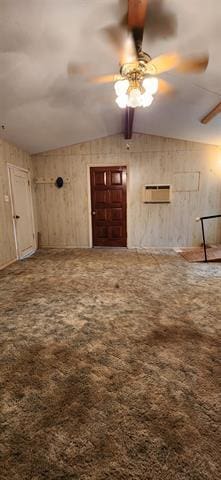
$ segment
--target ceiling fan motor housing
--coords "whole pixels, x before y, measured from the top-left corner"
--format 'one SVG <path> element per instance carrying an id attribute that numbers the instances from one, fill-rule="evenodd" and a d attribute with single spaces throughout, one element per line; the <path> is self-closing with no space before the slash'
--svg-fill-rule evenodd
<path id="1" fill-rule="evenodd" d="M 147 72 L 147 66 L 151 60 L 151 58 L 148 54 L 144 52 L 140 52 L 140 53 L 136 62 L 126 63 L 121 66 L 120 73 L 123 78 L 127 79 L 131 82 L 135 81 L 139 81 L 143 79 L 145 75 L 149 74 L 150 73 L 150 69 L 149 68 Z M 153 67 L 153 69 L 153 75 L 155 72 Z"/>

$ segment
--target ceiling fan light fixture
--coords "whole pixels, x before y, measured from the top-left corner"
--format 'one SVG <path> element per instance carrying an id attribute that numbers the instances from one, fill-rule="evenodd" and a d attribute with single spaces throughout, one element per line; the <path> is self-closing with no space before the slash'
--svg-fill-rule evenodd
<path id="1" fill-rule="evenodd" d="M 128 95 L 124 94 L 122 94 L 117 96 L 116 101 L 117 105 L 121 108 L 126 108 L 126 107 L 128 104 Z"/>
<path id="2" fill-rule="evenodd" d="M 128 98 L 128 106 L 134 108 L 141 106 L 142 106 L 142 95 L 140 89 L 136 88 L 132 88 L 130 92 Z"/>
<path id="3" fill-rule="evenodd" d="M 146 92 L 141 96 L 142 98 L 142 105 L 145 109 L 145 107 L 149 107 L 152 103 L 154 98 L 153 97 L 150 93 Z"/>
<path id="4" fill-rule="evenodd" d="M 126 95 L 129 85 L 129 81 L 126 79 L 124 80 L 118 80 L 115 84 L 114 86 L 116 94 L 119 96 L 124 95 Z"/>
<path id="5" fill-rule="evenodd" d="M 159 82 L 157 78 L 155 77 L 149 77 L 144 79 L 142 84 L 147 93 L 150 93 L 148 94 L 153 95 L 157 93 L 159 86 Z"/>

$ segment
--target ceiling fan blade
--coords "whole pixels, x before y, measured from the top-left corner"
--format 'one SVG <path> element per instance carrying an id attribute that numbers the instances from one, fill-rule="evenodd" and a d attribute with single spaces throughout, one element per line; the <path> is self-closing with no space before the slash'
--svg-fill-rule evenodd
<path id="1" fill-rule="evenodd" d="M 200 73 L 206 70 L 208 64 L 209 58 L 207 54 L 202 55 L 198 57 L 193 57 L 185 58 L 180 55 L 181 54 L 174 53 L 162 55 L 151 60 L 148 64 L 146 68 L 147 73 L 154 75 L 158 75 L 165 72 L 175 69 L 180 73 Z"/>
<path id="2" fill-rule="evenodd" d="M 201 123 L 203 124 L 207 124 L 216 116 L 221 113 L 221 102 L 213 108 L 206 116 L 202 118 Z"/>
<path id="3" fill-rule="evenodd" d="M 111 25 L 106 27 L 102 30 L 108 40 L 114 47 L 117 51 L 120 64 L 133 63 L 137 61 L 137 54 L 142 51 L 143 30 L 144 26 L 147 6 L 147 0 L 128 0 L 128 12 L 123 17 L 119 25 Z M 125 1 L 123 3 L 125 6 Z"/>
<path id="4" fill-rule="evenodd" d="M 159 39 L 164 39 L 175 35 L 177 31 L 177 19 L 175 14 L 165 7 L 164 0 L 149 0 L 147 14 L 145 24 L 145 35 L 148 39 L 153 41 Z"/>
<path id="5" fill-rule="evenodd" d="M 174 53 L 175 54 L 167 54 L 161 55 L 153 59 L 147 64 L 146 69 L 146 73 L 150 74 L 151 75 L 157 75 L 166 72 L 175 68 L 179 66 L 181 58 L 178 54 Z"/>
<path id="6" fill-rule="evenodd" d="M 119 61 L 121 65 L 125 63 L 136 62 L 137 58 L 136 50 L 132 34 L 126 28 L 121 25 L 111 25 L 101 30 L 107 39 L 114 47 L 118 54 Z"/>
<path id="7" fill-rule="evenodd" d="M 187 58 L 182 59 L 176 69 L 179 73 L 200 73 L 205 71 L 208 65 L 209 61 L 209 55 L 207 54 L 202 54 L 202 55 L 198 57 L 193 57 Z"/>
<path id="8" fill-rule="evenodd" d="M 167 95 L 171 94 L 175 92 L 175 88 L 168 82 L 162 79 L 159 79 L 158 93 L 161 94 L 169 94 Z"/>
<path id="9" fill-rule="evenodd" d="M 89 78 L 89 81 L 92 83 L 99 84 L 103 84 L 115 82 L 119 80 L 122 80 L 122 76 L 117 74 L 112 74 L 110 75 L 99 76 L 95 77 Z"/>

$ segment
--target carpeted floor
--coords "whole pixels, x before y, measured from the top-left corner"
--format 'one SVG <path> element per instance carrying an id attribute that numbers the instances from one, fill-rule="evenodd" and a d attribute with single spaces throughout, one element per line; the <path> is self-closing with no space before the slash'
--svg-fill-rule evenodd
<path id="1" fill-rule="evenodd" d="M 221 264 L 191 264 L 175 253 L 149 253 L 102 249 L 92 250 L 41 251 L 31 258 L 15 264 L 0 272 L 1 338 L 1 480 L 219 480 L 220 442 L 218 425 L 219 405 L 219 336 L 218 324 L 221 318 Z"/>

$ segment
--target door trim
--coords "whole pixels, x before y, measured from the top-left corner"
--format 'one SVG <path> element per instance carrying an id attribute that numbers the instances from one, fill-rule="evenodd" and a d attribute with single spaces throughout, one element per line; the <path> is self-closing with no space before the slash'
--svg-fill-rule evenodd
<path id="1" fill-rule="evenodd" d="M 90 168 L 93 167 L 99 167 L 103 168 L 110 167 L 121 167 L 122 165 L 126 167 L 126 173 L 127 171 L 126 180 L 127 178 L 126 185 L 126 221 L 127 239 L 127 243 L 126 247 L 115 247 L 118 248 L 128 248 L 128 221 L 129 217 L 128 213 L 129 185 L 129 180 L 128 182 L 129 174 L 129 167 L 128 163 L 124 160 L 123 163 L 113 163 L 109 162 L 105 164 L 101 163 L 91 163 L 87 165 L 87 179 L 88 207 L 88 215 L 89 237 L 89 248 L 94 248 L 93 246 L 93 242 L 92 221 L 92 217 L 91 213 L 92 209 L 91 194 L 91 187 Z M 109 248 L 107 247 L 100 247 L 101 248 Z M 99 248 L 99 247 L 95 247 L 95 248 Z"/>
<path id="2" fill-rule="evenodd" d="M 31 255 L 35 252 L 37 248 L 36 239 L 35 223 L 34 219 L 33 200 L 32 188 L 31 181 L 30 170 L 10 163 L 7 163 L 8 176 L 9 186 L 9 193 L 11 208 L 12 219 L 15 244 L 16 252 L 16 256 L 17 260 L 25 258 Z M 33 237 L 34 242 L 34 246 L 32 250 L 27 254 L 23 256 L 20 256 L 18 247 L 17 234 L 14 215 L 15 217 L 15 207 L 13 195 L 12 183 L 11 174 L 13 170 L 16 170 L 14 169 L 27 173 L 30 189 L 30 197 L 31 215 L 33 231 L 34 239 Z"/>

